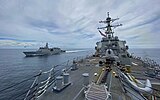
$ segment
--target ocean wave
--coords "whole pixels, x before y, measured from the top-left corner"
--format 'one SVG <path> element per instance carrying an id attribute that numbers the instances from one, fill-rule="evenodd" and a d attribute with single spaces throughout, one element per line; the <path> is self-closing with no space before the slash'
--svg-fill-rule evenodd
<path id="1" fill-rule="evenodd" d="M 88 50 L 67 50 L 66 53 L 73 53 L 86 51 Z"/>

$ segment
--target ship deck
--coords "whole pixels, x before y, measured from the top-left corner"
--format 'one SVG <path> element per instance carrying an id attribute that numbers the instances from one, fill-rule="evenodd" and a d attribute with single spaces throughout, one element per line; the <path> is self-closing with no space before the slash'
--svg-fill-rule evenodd
<path id="1" fill-rule="evenodd" d="M 52 90 L 53 86 L 50 86 L 46 92 L 38 99 L 41 100 L 85 100 L 85 98 L 83 88 L 83 78 L 82 74 L 85 73 L 89 73 L 90 83 L 95 81 L 95 78 L 94 73 L 99 73 L 99 71 L 100 67 L 96 65 L 98 65 L 99 58 L 97 57 L 92 57 L 88 59 L 86 59 L 82 62 L 77 65 L 79 65 L 77 70 L 73 71 L 69 71 L 70 77 L 71 85 L 70 85 L 66 88 L 60 92 L 55 92 Z M 116 72 L 116 67 L 113 65 L 111 70 L 108 75 L 107 78 L 106 82 L 108 86 L 112 96 L 112 100 L 131 100 L 131 99 L 127 94 L 123 92 L 122 87 L 118 78 L 115 78 L 113 74 L 113 71 Z M 134 71 L 131 74 L 135 75 L 136 78 L 143 79 L 147 79 L 147 78 L 151 80 L 151 81 L 158 82 L 158 80 L 143 76 L 136 73 L 140 73 L 144 72 L 145 68 L 142 67 L 142 63 L 140 61 L 132 59 L 134 60 L 131 61 L 135 63 L 138 65 L 134 65 L 130 68 Z"/>
<path id="2" fill-rule="evenodd" d="M 62 91 L 57 93 L 58 92 L 53 92 L 52 89 L 53 86 L 51 86 L 45 94 L 40 98 L 38 99 L 41 100 L 54 100 L 52 99 L 61 100 L 71 100 L 75 98 L 77 100 L 84 100 L 83 89 L 82 91 L 83 85 L 83 78 L 82 74 L 85 73 L 89 73 L 90 78 L 90 82 L 92 81 L 94 73 L 98 71 L 96 70 L 100 69 L 94 65 L 96 64 L 91 63 L 93 64 L 90 63 L 93 62 L 94 59 L 92 59 L 92 61 L 88 59 L 89 60 L 86 60 L 82 63 L 80 63 L 77 70 L 73 71 L 69 71 L 70 77 L 71 85 L 66 88 Z M 99 62 L 95 62 L 93 63 L 97 63 Z"/>

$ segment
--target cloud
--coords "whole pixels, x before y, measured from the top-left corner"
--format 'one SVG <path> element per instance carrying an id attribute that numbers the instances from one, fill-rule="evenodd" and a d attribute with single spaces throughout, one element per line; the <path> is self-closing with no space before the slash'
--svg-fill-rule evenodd
<path id="1" fill-rule="evenodd" d="M 120 17 L 120 21 L 112 23 L 114 24 L 121 23 L 124 25 L 114 30 L 116 35 L 118 35 L 120 39 L 125 39 L 130 47 L 160 47 L 159 41 L 158 37 L 160 37 L 159 31 L 160 15 L 160 11 L 159 0 L 115 0 L 55 0 L 11 0 L 13 1 L 7 0 L 0 0 L 0 38 L 1 46 L 17 46 L 24 46 L 28 43 L 33 45 L 36 44 L 38 45 L 42 43 L 49 42 L 52 46 L 69 47 L 73 47 L 77 48 L 82 47 L 94 47 L 96 42 L 101 40 L 101 36 L 96 29 L 99 26 L 104 26 L 97 23 L 100 20 L 104 20 L 106 17 L 106 12 L 110 11 L 110 15 L 114 18 Z M 156 37 L 152 35 L 156 33 Z"/>
<path id="2" fill-rule="evenodd" d="M 30 46 L 34 45 L 30 42 L 18 42 L 14 40 L 0 40 L 0 46 L 4 47 L 2 46 L 6 47 L 7 46 L 12 47 L 17 46 L 15 47 L 22 46 Z"/>

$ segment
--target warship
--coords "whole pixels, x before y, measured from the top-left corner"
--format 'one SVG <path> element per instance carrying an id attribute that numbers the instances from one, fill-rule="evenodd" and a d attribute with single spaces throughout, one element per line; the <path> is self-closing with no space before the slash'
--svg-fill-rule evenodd
<path id="1" fill-rule="evenodd" d="M 56 47 L 52 48 L 50 48 L 49 49 L 48 44 L 47 42 L 45 47 L 41 47 L 36 51 L 29 51 L 23 52 L 26 56 L 27 57 L 38 56 L 51 55 L 58 54 L 62 52 L 65 52 L 65 50 L 61 50 L 61 49 Z"/>
<path id="2" fill-rule="evenodd" d="M 84 57 L 78 57 L 58 65 L 52 66 L 54 67 L 47 71 L 40 71 L 37 75 L 33 76 L 34 80 L 32 84 L 29 89 L 20 95 L 25 95 L 24 100 L 160 100 L 160 65 L 153 60 L 149 58 L 144 58 L 136 56 L 128 52 L 129 47 L 126 45 L 126 41 L 118 39 L 118 36 L 114 36 L 113 28 L 115 28 L 123 24 L 111 25 L 120 18 L 112 19 L 109 15 L 108 11 L 107 18 L 103 21 L 98 21 L 106 26 L 97 28 L 99 32 L 102 36 L 102 40 L 97 42 L 95 48 L 95 53 Z M 18 96 L 11 100 L 17 100 Z M 26 82 L 25 80 L 20 83 Z"/>

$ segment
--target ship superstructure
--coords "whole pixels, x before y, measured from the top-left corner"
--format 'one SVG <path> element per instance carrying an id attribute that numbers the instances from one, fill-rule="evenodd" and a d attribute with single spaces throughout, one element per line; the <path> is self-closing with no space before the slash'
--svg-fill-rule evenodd
<path id="1" fill-rule="evenodd" d="M 111 58 L 113 61 L 117 59 L 118 57 L 119 59 L 120 63 L 125 65 L 126 64 L 130 65 L 131 64 L 130 59 L 129 61 L 130 56 L 127 50 L 129 49 L 127 45 L 126 46 L 126 41 L 120 40 L 119 40 L 118 36 L 114 36 L 114 32 L 113 32 L 112 28 L 115 28 L 119 26 L 122 26 L 122 24 L 114 25 L 110 24 L 117 20 L 120 18 L 113 19 L 109 17 L 109 13 L 108 11 L 106 20 L 102 21 L 99 21 L 99 23 L 103 23 L 107 25 L 104 27 L 97 28 L 100 34 L 103 36 L 101 41 L 97 42 L 96 45 L 95 50 L 96 48 L 96 54 L 94 55 L 99 56 L 104 56 L 108 58 Z M 103 30 L 104 30 L 104 32 L 100 31 Z"/>

